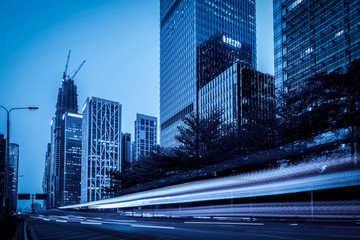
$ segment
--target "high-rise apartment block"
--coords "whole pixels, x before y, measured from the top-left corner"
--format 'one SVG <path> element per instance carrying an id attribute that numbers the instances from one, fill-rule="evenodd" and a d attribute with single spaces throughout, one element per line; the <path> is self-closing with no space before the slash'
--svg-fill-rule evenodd
<path id="1" fill-rule="evenodd" d="M 81 178 L 81 202 L 84 203 L 109 198 L 115 195 L 105 191 L 105 188 L 110 187 L 110 171 L 121 171 L 121 122 L 122 106 L 117 102 L 94 97 L 87 99 L 83 108 L 82 137 L 82 155 Z"/>
<path id="2" fill-rule="evenodd" d="M 250 126 L 254 124 L 259 120 L 267 120 L 274 114 L 273 107 L 274 109 L 275 91 L 274 77 L 268 74 L 265 74 L 253 69 L 246 65 L 241 63 L 235 63 L 229 68 L 200 89 L 199 96 L 199 112 L 201 116 L 209 118 L 214 111 L 220 111 L 222 114 L 222 122 L 231 126 L 237 127 L 244 126 Z"/>
<path id="3" fill-rule="evenodd" d="M 193 111 L 198 111 L 199 89 L 209 81 L 230 67 L 236 60 L 256 69 L 256 32 L 255 9 L 255 0 L 160 0 L 160 7 L 160 111 L 161 145 L 167 147 L 172 146 L 176 144 L 174 137 L 183 117 Z"/>
<path id="4" fill-rule="evenodd" d="M 135 141 L 135 160 L 139 160 L 140 157 L 146 156 L 153 150 L 157 143 L 157 118 L 155 117 L 145 115 L 141 114 L 137 114 L 136 116 L 134 133 Z"/>
<path id="5" fill-rule="evenodd" d="M 275 76 L 277 88 L 282 89 L 294 90 L 307 78 L 316 74 L 330 72 L 338 68 L 344 67 L 353 60 L 360 57 L 360 4 L 358 0 L 273 0 L 274 22 L 274 42 L 275 64 Z"/>
<path id="6" fill-rule="evenodd" d="M 61 202 L 62 206 L 80 203 L 81 191 L 80 183 L 81 181 L 81 165 L 82 143 L 82 115 L 71 113 L 66 112 L 63 116 L 64 126 L 64 163 L 62 173 L 61 181 L 63 192 Z"/>

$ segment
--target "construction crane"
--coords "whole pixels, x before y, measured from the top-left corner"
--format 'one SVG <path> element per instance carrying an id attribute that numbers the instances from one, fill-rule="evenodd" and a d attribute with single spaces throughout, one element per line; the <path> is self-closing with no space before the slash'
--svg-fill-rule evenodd
<path id="1" fill-rule="evenodd" d="M 71 51 L 70 49 L 67 57 L 67 59 L 64 73 L 63 74 L 63 80 L 66 80 L 67 71 L 70 57 Z"/>
<path id="2" fill-rule="evenodd" d="M 69 80 L 71 79 L 73 80 L 86 61 L 84 60 L 76 70 L 72 71 L 73 72 L 69 75 L 67 75 L 67 73 L 70 57 L 71 51 L 70 49 L 67 57 L 67 59 L 65 69 L 63 75 L 63 81 Z M 70 76 L 71 75 L 73 76 Z"/>
<path id="3" fill-rule="evenodd" d="M 85 59 L 80 65 L 75 71 L 75 73 L 73 70 L 74 74 L 70 77 L 69 75 L 68 78 L 73 80 L 79 71 L 82 67 L 86 61 Z"/>

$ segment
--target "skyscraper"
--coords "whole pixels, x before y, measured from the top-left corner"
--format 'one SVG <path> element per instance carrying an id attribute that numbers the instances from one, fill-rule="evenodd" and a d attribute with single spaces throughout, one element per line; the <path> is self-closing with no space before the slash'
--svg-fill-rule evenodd
<path id="1" fill-rule="evenodd" d="M 46 208 L 51 208 L 51 167 L 51 143 L 48 143 L 47 148 L 47 150 L 45 156 L 45 165 L 43 181 L 43 191 L 47 196 L 45 203 Z"/>
<path id="2" fill-rule="evenodd" d="M 57 104 L 56 103 L 55 123 L 55 127 L 54 132 L 55 136 L 54 157 L 54 189 L 55 207 L 59 207 L 61 203 L 61 199 L 63 199 L 63 185 L 60 183 L 64 180 L 60 178 L 63 176 L 64 162 L 64 128 L 62 118 L 65 112 L 76 113 L 78 112 L 77 95 L 77 87 L 72 79 L 62 79 L 62 88 L 59 88 Z"/>
<path id="3" fill-rule="evenodd" d="M 131 142 L 131 134 L 129 133 L 124 133 L 122 134 L 121 145 L 121 158 L 122 164 L 121 162 L 122 169 L 123 171 L 129 167 L 132 162 Z"/>
<path id="4" fill-rule="evenodd" d="M 62 172 L 61 182 L 63 191 L 61 202 L 61 206 L 67 205 L 76 204 L 80 203 L 81 191 L 80 183 L 81 181 L 81 171 L 82 137 L 82 115 L 71 113 L 66 112 L 63 116 L 64 126 L 64 169 Z"/>
<path id="5" fill-rule="evenodd" d="M 12 203 L 11 204 L 13 211 L 16 211 L 17 207 L 18 184 L 18 180 L 19 162 L 19 146 L 18 144 L 10 143 L 10 154 L 9 164 L 10 168 L 9 169 L 9 179 L 11 191 L 11 199 Z"/>
<path id="6" fill-rule="evenodd" d="M 85 61 L 76 69 L 75 73 L 71 76 L 67 75 L 67 70 L 70 57 L 70 50 L 63 75 L 61 88 L 59 88 L 57 99 L 55 117 L 52 121 L 51 145 L 51 169 L 50 180 L 51 190 L 49 189 L 52 195 L 52 207 L 56 207 L 60 206 L 64 204 L 64 163 L 64 156 L 65 149 L 64 142 L 65 128 L 64 124 L 65 124 L 63 117 L 66 112 L 74 114 L 77 114 L 78 110 L 77 93 L 77 87 L 74 82 L 74 78 L 80 69 L 83 65 Z"/>
<path id="7" fill-rule="evenodd" d="M 184 116 L 193 111 L 198 111 L 198 97 L 199 89 L 208 81 L 227 69 L 236 61 L 242 62 L 256 69 L 256 33 L 255 10 L 255 0 L 171 0 L 160 0 L 160 112 L 161 146 L 173 146 L 175 142 L 174 138 L 181 120 Z"/>
<path id="8" fill-rule="evenodd" d="M 114 194 L 105 191 L 105 188 L 110 187 L 110 171 L 121 171 L 121 118 L 122 106 L 117 102 L 94 97 L 87 99 L 83 108 L 82 136 L 82 155 L 81 178 L 81 202 L 84 203 L 108 198 L 114 196 Z"/>
<path id="9" fill-rule="evenodd" d="M 135 160 L 138 160 L 141 156 L 146 156 L 151 152 L 149 151 L 153 150 L 157 143 L 157 118 L 155 117 L 150 116 L 141 114 L 137 114 L 136 116 L 134 133 L 135 143 Z"/>
<path id="10" fill-rule="evenodd" d="M 360 5 L 358 0 L 273 0 L 274 22 L 274 42 L 275 64 L 275 76 L 276 86 L 281 89 L 296 89 L 307 78 L 316 74 L 324 72 L 330 72 L 338 68 L 344 67 L 353 60 L 360 57 Z"/>
<path id="11" fill-rule="evenodd" d="M 3 134 L 0 134 L 0 184 L 1 190 L 0 188 L 1 200 L 1 204 L 0 209 L 2 212 L 4 205 L 5 207 L 5 168 L 6 150 L 7 144 L 6 146 L 6 141 L 7 141 Z"/>

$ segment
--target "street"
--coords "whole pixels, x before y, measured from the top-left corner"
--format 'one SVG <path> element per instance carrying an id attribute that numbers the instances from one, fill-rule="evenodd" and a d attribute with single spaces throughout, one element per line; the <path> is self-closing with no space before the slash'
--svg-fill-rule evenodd
<path id="1" fill-rule="evenodd" d="M 37 239 L 145 239 L 219 239 L 223 240 L 228 239 L 287 239 L 291 240 L 308 239 L 360 239 L 360 222 L 299 221 L 293 221 L 282 219 L 274 221 L 266 220 L 234 219 L 223 218 L 211 219 L 168 219 L 138 218 L 122 217 L 115 214 L 61 211 L 57 210 L 41 211 L 38 214 L 28 215 L 26 219 Z"/>

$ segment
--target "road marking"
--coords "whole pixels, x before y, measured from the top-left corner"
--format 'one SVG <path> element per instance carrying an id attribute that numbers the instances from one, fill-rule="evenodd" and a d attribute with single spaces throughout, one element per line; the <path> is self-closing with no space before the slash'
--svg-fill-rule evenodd
<path id="1" fill-rule="evenodd" d="M 97 224 L 95 225 L 100 225 L 103 223 L 99 222 L 79 222 L 82 224 L 90 224 L 88 225 L 95 224 L 93 225 Z"/>
<path id="2" fill-rule="evenodd" d="M 175 229 L 175 227 L 162 226 L 146 225 L 134 224 L 129 225 L 132 227 L 136 227 L 149 228 L 164 229 Z"/>
<path id="3" fill-rule="evenodd" d="M 225 222 L 183 222 L 189 224 L 189 223 L 192 224 L 214 224 L 229 225 L 256 225 L 261 226 L 265 224 L 263 223 L 241 223 Z"/>
<path id="4" fill-rule="evenodd" d="M 138 222 L 135 220 L 120 220 L 112 219 L 108 219 L 108 221 L 121 222 L 127 223 L 128 222 Z"/>
<path id="5" fill-rule="evenodd" d="M 67 222 L 66 220 L 61 220 L 57 219 L 56 222 L 68 223 Z"/>
<path id="6" fill-rule="evenodd" d="M 261 234 L 255 234 L 253 235 L 262 236 L 269 237 L 277 239 L 282 239 L 297 240 L 301 240 L 298 238 L 284 237 L 279 236 L 275 235 Z"/>
<path id="7" fill-rule="evenodd" d="M 296 223 L 293 223 L 288 225 L 292 226 L 298 226 L 298 224 Z"/>
<path id="8" fill-rule="evenodd" d="M 45 221 L 50 221 L 50 219 L 46 218 L 41 219 Z"/>

